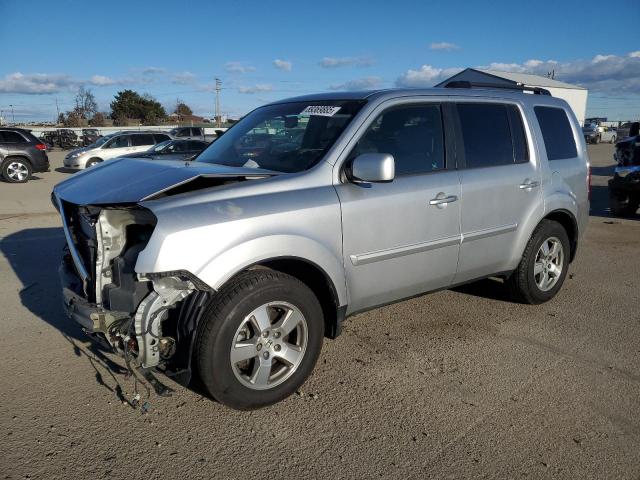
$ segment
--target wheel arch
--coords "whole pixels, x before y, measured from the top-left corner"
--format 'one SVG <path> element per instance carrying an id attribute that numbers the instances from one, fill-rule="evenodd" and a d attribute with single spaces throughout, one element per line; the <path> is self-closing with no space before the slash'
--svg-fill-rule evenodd
<path id="1" fill-rule="evenodd" d="M 567 233 L 570 244 L 570 263 L 574 260 L 577 251 L 578 237 L 578 224 L 574 215 L 569 211 L 565 209 L 557 209 L 548 213 L 543 219 L 552 220 L 561 224 Z"/>
<path id="2" fill-rule="evenodd" d="M 33 164 L 29 158 L 27 156 L 18 154 L 9 154 L 4 157 L 0 163 L 2 165 L 3 165 L 7 162 L 12 160 L 13 159 L 20 159 L 26 161 L 33 169 Z"/>
<path id="3" fill-rule="evenodd" d="M 246 271 L 264 268 L 273 270 L 293 276 L 309 287 L 317 297 L 323 311 L 325 326 L 325 336 L 329 338 L 335 338 L 340 334 L 342 322 L 346 308 L 340 306 L 339 294 L 333 280 L 325 270 L 315 263 L 307 259 L 293 256 L 284 256 L 261 260 L 247 267 L 236 275 L 240 274 Z"/>

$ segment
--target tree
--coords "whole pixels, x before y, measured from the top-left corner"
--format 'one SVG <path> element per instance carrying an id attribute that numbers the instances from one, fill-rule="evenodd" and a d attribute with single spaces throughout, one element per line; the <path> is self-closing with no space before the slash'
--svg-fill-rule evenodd
<path id="1" fill-rule="evenodd" d="M 65 123 L 64 121 L 64 126 L 69 127 L 79 127 L 83 126 L 84 122 L 86 121 L 80 114 L 80 113 L 74 110 L 67 113 Z"/>
<path id="2" fill-rule="evenodd" d="M 89 123 L 92 127 L 104 127 L 105 125 L 105 114 L 101 112 L 96 112 L 93 116 Z"/>
<path id="3" fill-rule="evenodd" d="M 57 124 L 64 125 L 66 122 L 65 114 L 62 112 L 60 112 L 58 116 L 57 123 Z"/>
<path id="4" fill-rule="evenodd" d="M 174 113 L 180 116 L 191 115 L 193 115 L 193 110 L 180 99 L 176 99 L 176 106 L 174 110 Z"/>
<path id="5" fill-rule="evenodd" d="M 144 124 L 149 125 L 164 119 L 167 115 L 161 104 L 148 94 L 141 95 L 134 91 L 130 90 L 124 90 L 117 93 L 114 99 L 111 103 L 111 116 L 116 123 L 120 124 L 128 118 L 134 118 L 141 119 Z"/>
<path id="6" fill-rule="evenodd" d="M 90 89 L 86 89 L 81 85 L 75 98 L 75 106 L 74 111 L 80 116 L 87 119 L 92 117 L 97 111 L 97 103 L 95 97 Z"/>

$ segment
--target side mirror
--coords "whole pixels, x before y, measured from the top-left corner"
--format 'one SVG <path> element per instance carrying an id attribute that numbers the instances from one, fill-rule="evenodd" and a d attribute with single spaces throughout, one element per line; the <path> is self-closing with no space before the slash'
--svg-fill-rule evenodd
<path id="1" fill-rule="evenodd" d="M 395 160 L 391 154 L 381 153 L 364 153 L 354 159 L 351 167 L 349 176 L 351 181 L 355 183 L 384 183 L 393 181 L 395 174 Z"/>

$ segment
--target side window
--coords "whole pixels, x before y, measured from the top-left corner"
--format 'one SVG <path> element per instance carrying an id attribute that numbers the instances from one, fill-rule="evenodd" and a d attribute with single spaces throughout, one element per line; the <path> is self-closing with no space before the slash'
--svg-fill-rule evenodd
<path id="1" fill-rule="evenodd" d="M 109 149 L 114 148 L 121 148 L 128 147 L 129 145 L 129 136 L 127 135 L 121 135 L 119 136 L 114 138 L 104 147 Z"/>
<path id="2" fill-rule="evenodd" d="M 466 168 L 473 168 L 514 164 L 514 149 L 512 144 L 510 123 L 506 105 L 485 103 L 471 103 L 469 104 L 458 104 L 457 109 L 462 131 Z"/>
<path id="3" fill-rule="evenodd" d="M 179 129 L 176 135 L 176 137 L 188 137 L 190 134 L 190 129 L 188 128 L 183 128 Z"/>
<path id="4" fill-rule="evenodd" d="M 517 163 L 527 163 L 529 160 L 529 155 L 525 131 L 520 110 L 514 105 L 507 105 L 507 109 L 509 117 L 509 121 L 511 129 L 511 133 L 513 145 L 513 151 L 514 161 Z"/>
<path id="5" fill-rule="evenodd" d="M 171 139 L 170 138 L 168 135 L 162 134 L 154 134 L 155 141 L 153 142 L 157 143 L 155 144 L 160 143 Z"/>
<path id="6" fill-rule="evenodd" d="M 132 142 L 132 146 L 141 146 L 154 145 L 154 138 L 152 134 L 135 134 L 131 136 Z"/>
<path id="7" fill-rule="evenodd" d="M 188 141 L 178 141 L 173 144 L 173 151 L 176 152 L 183 152 L 188 151 Z"/>
<path id="8" fill-rule="evenodd" d="M 27 141 L 19 133 L 12 131 L 2 131 L 4 132 L 0 132 L 1 137 L 2 135 L 2 140 L 6 143 L 26 143 Z"/>
<path id="9" fill-rule="evenodd" d="M 194 136 L 201 136 L 201 133 L 200 128 L 192 128 L 191 131 L 191 135 Z"/>
<path id="10" fill-rule="evenodd" d="M 577 151 L 571 127 L 566 112 L 562 108 L 536 106 L 534 110 L 540 126 L 544 142 L 548 160 L 557 160 L 577 157 Z"/>
<path id="11" fill-rule="evenodd" d="M 350 159 L 364 153 L 387 153 L 393 155 L 395 162 L 395 170 L 396 176 L 412 174 L 427 173 L 445 168 L 444 140 L 443 135 L 442 117 L 440 105 L 434 104 L 396 107 L 389 109 L 376 118 L 350 154 Z"/>

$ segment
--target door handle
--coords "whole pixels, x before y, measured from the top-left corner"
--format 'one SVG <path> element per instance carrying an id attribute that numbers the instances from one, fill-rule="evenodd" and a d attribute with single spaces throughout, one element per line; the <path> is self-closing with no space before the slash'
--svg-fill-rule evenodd
<path id="1" fill-rule="evenodd" d="M 436 198 L 429 200 L 429 204 L 433 206 L 437 206 L 441 208 L 445 207 L 448 203 L 450 203 L 454 202 L 458 200 L 458 197 L 454 195 L 445 196 L 445 194 L 443 193 L 439 193 L 436 197 Z"/>
<path id="2" fill-rule="evenodd" d="M 526 179 L 523 183 L 519 185 L 519 188 L 525 190 L 529 191 L 534 188 L 539 186 L 541 182 L 537 181 L 532 181 L 528 179 Z"/>

